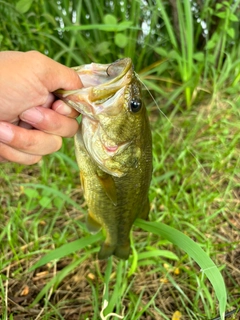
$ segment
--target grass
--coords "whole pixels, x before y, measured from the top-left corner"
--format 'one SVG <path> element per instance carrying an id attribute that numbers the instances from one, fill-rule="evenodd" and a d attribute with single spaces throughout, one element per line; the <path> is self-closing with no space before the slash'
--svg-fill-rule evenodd
<path id="1" fill-rule="evenodd" d="M 96 3 L 89 1 L 49 1 L 15 0 L 10 3 L 0 0 L 0 15 L 1 19 L 0 50 L 39 50 L 65 65 L 72 66 L 92 62 L 108 63 L 124 56 L 132 57 L 137 72 L 162 109 L 160 111 L 146 93 L 153 135 L 154 172 L 149 195 L 151 202 L 150 223 L 137 221 L 132 232 L 132 256 L 125 262 L 112 258 L 107 261 L 97 261 L 96 256 L 103 235 L 90 236 L 84 224 L 87 207 L 82 196 L 72 139 L 65 140 L 61 151 L 46 157 L 37 165 L 26 167 L 13 164 L 2 164 L 0 168 L 0 271 L 0 313 L 3 319 L 120 319 L 178 319 L 181 312 L 181 319 L 217 319 L 223 305 L 220 301 L 222 292 L 210 283 L 207 272 L 212 271 L 211 278 L 219 279 L 216 274 L 220 271 L 223 275 L 227 290 L 227 311 L 232 312 L 231 319 L 237 319 L 238 315 L 232 311 L 240 305 L 240 272 L 239 257 L 240 253 L 239 150 L 239 93 L 238 86 L 240 77 L 239 42 L 239 0 L 218 3 L 212 0 L 203 2 L 182 0 L 170 1 L 132 1 L 131 6 L 127 0 L 113 3 L 107 0 L 101 0 Z M 192 239 L 201 247 L 217 266 L 208 270 L 203 260 L 198 266 L 195 248 L 190 245 L 182 250 L 180 243 L 174 242 L 175 236 L 167 227 L 176 229 Z"/>
<path id="2" fill-rule="evenodd" d="M 133 236 L 134 253 L 126 263 L 113 258 L 107 261 L 99 261 L 95 258 L 103 235 L 89 236 L 85 228 L 84 219 L 87 207 L 82 197 L 77 168 L 74 158 L 73 143 L 72 139 L 66 139 L 60 152 L 46 157 L 37 165 L 27 167 L 11 164 L 1 165 L 1 198 L 0 233 L 1 258 L 0 263 L 1 275 L 0 282 L 2 319 L 109 319 L 106 315 L 115 314 L 110 319 L 118 319 L 121 315 L 125 319 L 172 319 L 175 312 L 180 311 L 184 319 L 211 319 L 219 313 L 217 297 L 211 285 L 194 261 L 184 252 L 163 237 L 144 231 L 138 224 L 134 227 Z M 216 264 L 223 275 L 226 284 L 228 298 L 227 309 L 231 310 L 237 307 L 240 301 L 239 288 L 239 234 L 240 228 L 239 221 L 239 101 L 231 101 L 220 97 L 213 102 L 199 105 L 191 111 L 187 111 L 169 114 L 169 121 L 154 108 L 149 109 L 153 132 L 153 142 L 154 170 L 150 192 L 151 206 L 150 221 L 158 221 L 181 231 L 197 242 Z M 47 257 L 46 264 L 38 265 L 35 270 L 31 269 L 43 256 Z M 59 248 L 60 253 L 53 250 Z"/>

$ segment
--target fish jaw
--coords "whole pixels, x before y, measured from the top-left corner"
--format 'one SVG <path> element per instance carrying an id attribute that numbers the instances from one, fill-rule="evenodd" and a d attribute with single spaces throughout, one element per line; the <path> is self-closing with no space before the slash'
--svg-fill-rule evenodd
<path id="1" fill-rule="evenodd" d="M 54 92 L 54 94 L 80 113 L 93 118 L 97 119 L 97 115 L 101 113 L 110 112 L 109 108 L 114 110 L 110 111 L 116 115 L 121 108 L 117 108 L 118 104 L 112 103 L 121 97 L 124 97 L 124 88 L 129 85 L 132 79 L 133 70 L 133 66 L 130 58 L 124 58 L 110 64 L 99 64 L 93 63 L 73 68 L 78 74 L 84 87 L 76 90 L 64 90 L 60 89 Z M 117 96 L 113 95 L 117 94 Z"/>
<path id="2" fill-rule="evenodd" d="M 109 166 L 109 162 L 114 162 L 113 158 L 119 155 L 125 151 L 132 142 L 131 140 L 117 145 L 114 141 L 104 138 L 104 133 L 101 133 L 101 127 L 100 123 L 94 120 L 87 117 L 83 117 L 81 125 L 82 129 L 82 137 L 86 148 L 88 152 L 92 157 L 99 167 L 105 172 L 109 174 L 117 177 L 121 177 L 125 174 L 124 169 L 121 170 L 118 166 L 113 164 Z"/>

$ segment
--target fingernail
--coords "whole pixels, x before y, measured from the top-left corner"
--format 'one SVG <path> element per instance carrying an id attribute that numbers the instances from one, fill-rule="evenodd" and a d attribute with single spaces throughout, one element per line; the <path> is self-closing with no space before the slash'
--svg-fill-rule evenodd
<path id="1" fill-rule="evenodd" d="M 22 120 L 31 124 L 36 124 L 42 121 L 43 119 L 43 114 L 36 108 L 32 108 L 23 112 L 20 116 L 21 120 Z"/>
<path id="2" fill-rule="evenodd" d="M 2 122 L 1 124 L 0 122 L 0 141 L 5 142 L 3 143 L 7 143 L 11 141 L 12 141 L 14 134 L 9 124 L 7 123 Z"/>
<path id="3" fill-rule="evenodd" d="M 63 103 L 59 103 L 59 104 L 55 111 L 63 115 L 67 115 L 66 116 L 70 114 L 72 112 L 72 108 L 67 105 L 68 104 Z"/>

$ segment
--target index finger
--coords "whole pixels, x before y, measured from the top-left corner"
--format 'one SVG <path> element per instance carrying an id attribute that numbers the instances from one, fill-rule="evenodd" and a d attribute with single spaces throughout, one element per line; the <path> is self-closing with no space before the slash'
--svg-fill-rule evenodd
<path id="1" fill-rule="evenodd" d="M 63 65 L 44 55 L 36 51 L 30 51 L 25 53 L 27 61 L 34 61 L 31 66 L 31 70 L 36 74 L 43 85 L 47 88 L 49 92 L 53 92 L 58 89 L 72 90 L 75 89 L 82 88 L 83 85 L 76 71 Z"/>

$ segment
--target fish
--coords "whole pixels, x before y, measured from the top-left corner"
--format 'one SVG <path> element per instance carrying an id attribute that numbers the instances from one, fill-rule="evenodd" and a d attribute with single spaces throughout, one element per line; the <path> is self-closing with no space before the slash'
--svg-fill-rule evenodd
<path id="1" fill-rule="evenodd" d="M 72 68 L 78 73 L 83 85 L 81 89 L 67 91 L 60 89 L 55 92 L 56 96 L 80 113 L 82 117 L 79 129 L 74 138 L 76 159 L 80 170 L 80 178 L 84 196 L 88 207 L 88 214 L 86 218 L 86 224 L 89 231 L 95 233 L 102 229 L 105 233 L 105 239 L 98 254 L 98 259 L 106 259 L 113 255 L 124 260 L 128 259 L 131 251 L 130 242 L 130 231 L 136 218 L 148 219 L 150 206 L 148 195 L 152 173 L 152 140 L 150 124 L 146 108 L 142 99 L 141 84 L 137 75 L 134 70 L 131 58 L 124 58 L 108 64 L 92 63 Z"/>

